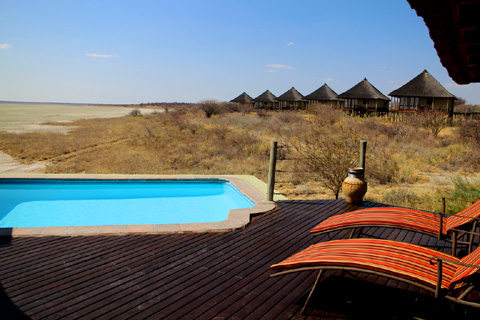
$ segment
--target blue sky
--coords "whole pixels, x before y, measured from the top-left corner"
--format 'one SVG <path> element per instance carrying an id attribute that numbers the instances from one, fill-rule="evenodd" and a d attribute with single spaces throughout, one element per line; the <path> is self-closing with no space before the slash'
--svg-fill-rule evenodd
<path id="1" fill-rule="evenodd" d="M 339 94 L 347 90 L 366 77 L 374 86 L 387 95 L 426 69 L 450 92 L 474 104 L 480 104 L 480 83 L 461 86 L 454 83 L 440 62 L 423 21 L 410 7 L 406 0 L 341 0 L 337 1 L 315 0 L 247 0 L 103 1 L 99 0 L 53 1 L 0 0 L 0 100 L 14 101 L 100 103 L 193 102 L 207 99 L 230 100 L 245 91 L 254 98 L 268 89 L 277 96 L 294 87 L 306 96 L 325 83 Z"/>

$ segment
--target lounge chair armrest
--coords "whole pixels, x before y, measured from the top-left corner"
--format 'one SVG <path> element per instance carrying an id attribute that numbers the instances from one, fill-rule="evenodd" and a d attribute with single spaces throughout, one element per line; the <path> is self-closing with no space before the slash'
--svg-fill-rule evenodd
<path id="1" fill-rule="evenodd" d="M 447 261 L 451 263 L 456 264 L 462 266 L 475 268 L 480 269 L 480 265 L 477 265 L 467 264 L 457 261 L 449 259 L 436 256 L 432 256 L 430 260 L 430 264 L 435 265 L 437 265 L 438 261 L 438 260 Z"/>
<path id="2" fill-rule="evenodd" d="M 475 201 L 461 199 L 453 198 L 442 197 L 443 208 L 443 212 L 441 213 L 446 214 L 446 200 L 460 201 L 472 203 L 471 204 L 475 203 Z"/>
<path id="3" fill-rule="evenodd" d="M 452 228 L 454 229 L 450 229 L 450 231 L 454 231 L 459 232 L 463 234 L 478 235 L 480 235 L 480 233 L 473 231 L 458 229 Z"/>
<path id="4" fill-rule="evenodd" d="M 475 201 L 469 200 L 467 200 L 455 198 L 442 197 L 442 199 L 457 201 L 469 202 L 470 203 L 475 203 Z"/>

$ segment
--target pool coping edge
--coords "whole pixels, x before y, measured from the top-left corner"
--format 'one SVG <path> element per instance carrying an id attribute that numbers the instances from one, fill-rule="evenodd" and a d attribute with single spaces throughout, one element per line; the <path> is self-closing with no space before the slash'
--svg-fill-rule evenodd
<path id="1" fill-rule="evenodd" d="M 109 175 L 87 174 L 21 174 L 17 175 L 0 176 L 0 180 L 8 180 L 19 179 L 32 180 L 41 179 L 64 180 L 111 180 L 140 181 L 145 180 L 162 181 L 223 181 L 230 182 L 256 205 L 250 208 L 230 210 L 227 219 L 219 222 L 198 223 L 147 225 L 121 225 L 87 226 L 49 227 L 15 228 L 0 228 L 0 236 L 5 237 L 31 237 L 54 236 L 80 236 L 158 234 L 200 232 L 225 232 L 243 228 L 249 224 L 254 216 L 274 210 L 276 207 L 275 202 L 267 200 L 264 194 L 240 177 L 235 177 L 223 175 Z"/>

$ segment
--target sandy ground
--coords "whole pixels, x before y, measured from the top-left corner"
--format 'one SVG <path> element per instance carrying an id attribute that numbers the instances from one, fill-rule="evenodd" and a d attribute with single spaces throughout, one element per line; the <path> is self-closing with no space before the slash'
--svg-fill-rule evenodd
<path id="1" fill-rule="evenodd" d="M 27 173 L 36 172 L 41 172 L 45 167 L 48 163 L 42 162 L 26 165 L 20 163 L 10 156 L 4 153 L 0 152 L 0 175 L 3 174 Z"/>
<path id="2" fill-rule="evenodd" d="M 96 118 L 103 118 L 122 117 L 127 115 L 135 108 L 117 107 L 109 107 L 81 105 L 59 104 L 13 103 L 0 103 L 0 131 L 5 131 L 14 133 L 35 132 L 48 132 L 67 133 L 73 126 L 58 126 L 43 124 L 49 122 L 70 122 L 74 120 Z M 10 156 L 0 151 L 0 174 L 16 173 L 37 172 L 41 171 L 48 163 L 42 162 L 26 165 L 20 163 Z M 161 110 L 147 109 L 141 109 L 141 114 L 150 114 L 153 112 L 161 112 Z"/>
<path id="3" fill-rule="evenodd" d="M 49 122 L 68 122 L 79 119 L 102 118 L 122 117 L 129 114 L 134 108 L 118 107 L 108 107 L 81 105 L 57 104 L 11 103 L 0 103 L 0 131 L 4 131 L 17 133 L 32 132 L 40 132 L 44 131 L 66 133 L 72 127 L 64 126 L 55 126 L 42 124 Z M 155 111 L 158 112 L 162 110 L 146 109 L 141 109 L 141 114 L 150 114 Z"/>

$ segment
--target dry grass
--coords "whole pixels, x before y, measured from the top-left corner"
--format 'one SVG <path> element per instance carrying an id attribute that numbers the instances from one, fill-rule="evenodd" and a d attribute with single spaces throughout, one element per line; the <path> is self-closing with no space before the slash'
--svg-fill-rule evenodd
<path id="1" fill-rule="evenodd" d="M 453 127 L 444 129 L 437 137 L 428 131 L 408 123 L 393 122 L 386 118 L 351 118 L 325 108 L 318 107 L 312 112 L 247 112 L 240 110 L 213 115 L 208 119 L 201 110 L 193 108 L 142 116 L 128 116 L 121 118 L 81 120 L 70 123 L 73 129 L 67 134 L 43 133 L 0 133 L 0 150 L 26 163 L 49 161 L 46 173 L 82 173 L 169 174 L 252 174 L 265 181 L 267 177 L 270 141 L 278 140 L 280 145 L 285 144 L 285 136 L 301 135 L 305 130 L 305 118 L 318 117 L 323 119 L 326 133 L 340 123 L 354 131 L 358 139 L 368 140 L 366 170 L 370 190 L 366 199 L 400 205 L 408 205 L 429 210 L 436 209 L 441 197 L 452 192 L 454 185 L 450 178 L 433 180 L 428 176 L 434 173 L 436 177 L 451 176 L 477 176 L 476 172 L 480 166 L 480 154 L 476 129 L 479 122 L 460 123 Z M 332 198 L 332 194 L 308 173 L 285 172 L 277 174 L 277 189 L 291 199 Z M 279 161 L 277 168 L 284 171 L 293 171 L 292 161 Z M 299 156 L 289 149 L 279 149 L 279 159 Z"/>

